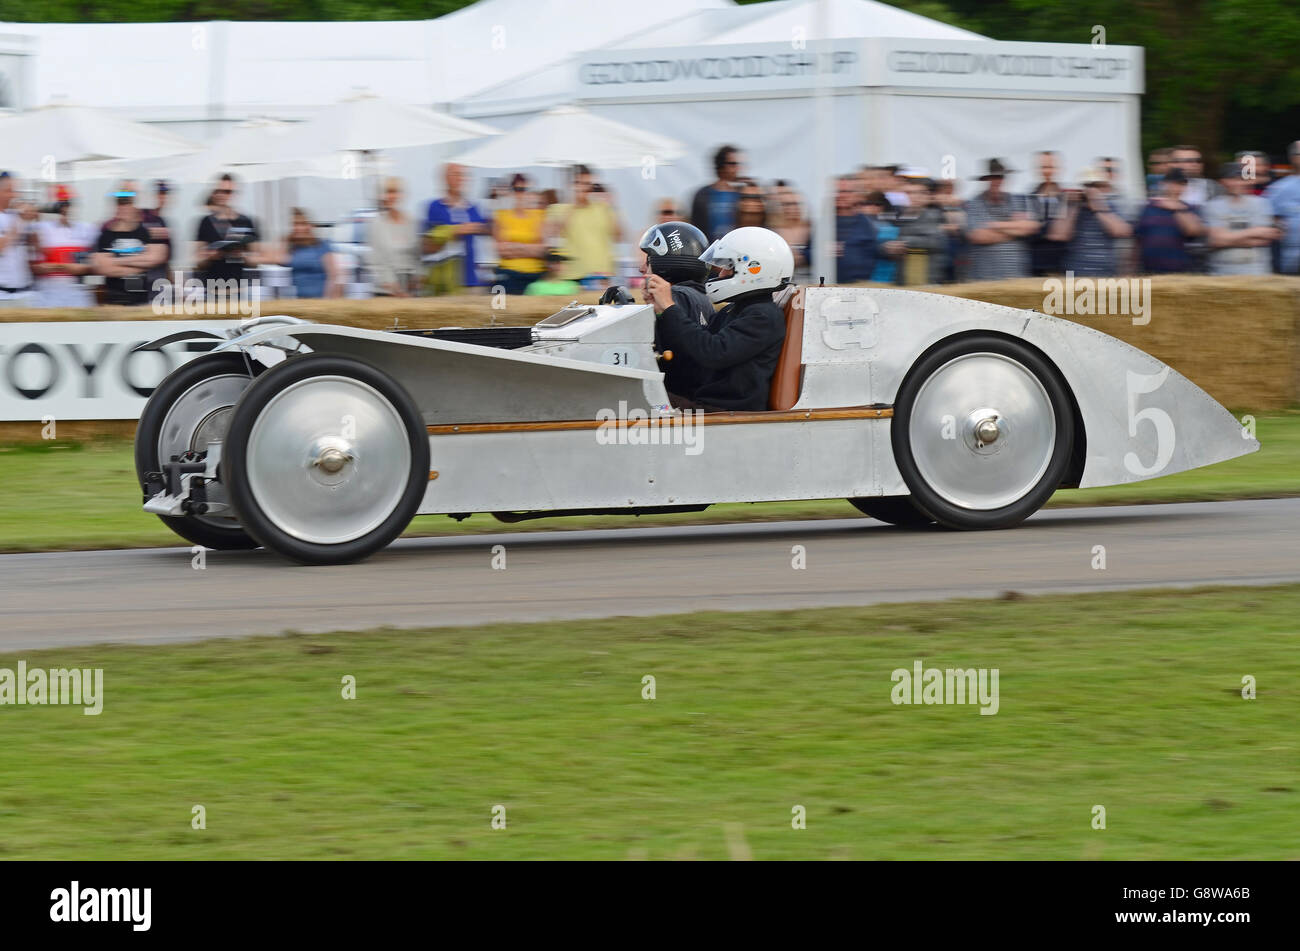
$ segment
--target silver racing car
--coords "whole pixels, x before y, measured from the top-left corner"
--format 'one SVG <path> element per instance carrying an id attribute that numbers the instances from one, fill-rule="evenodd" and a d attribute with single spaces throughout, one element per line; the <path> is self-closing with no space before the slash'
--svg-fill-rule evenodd
<path id="1" fill-rule="evenodd" d="M 264 546 L 301 563 L 338 563 L 361 559 L 398 537 L 415 515 L 491 513 L 506 521 L 557 515 L 699 511 L 714 503 L 846 498 L 864 513 L 894 524 L 987 530 L 1015 525 L 1040 508 L 1058 488 L 1124 484 L 1227 460 L 1259 448 L 1228 411 L 1183 376 L 1140 350 L 1088 327 L 1032 312 L 936 294 L 877 288 L 808 287 L 780 292 L 788 329 L 765 411 L 683 412 L 670 406 L 660 367 L 672 354 L 655 352 L 653 308 L 637 303 L 571 304 L 532 327 L 373 331 L 272 316 L 244 323 L 204 355 L 179 367 L 153 392 L 139 423 L 134 454 L 145 506 L 188 541 L 217 550 Z M 197 330 L 151 341 L 145 350 L 213 333 Z"/>

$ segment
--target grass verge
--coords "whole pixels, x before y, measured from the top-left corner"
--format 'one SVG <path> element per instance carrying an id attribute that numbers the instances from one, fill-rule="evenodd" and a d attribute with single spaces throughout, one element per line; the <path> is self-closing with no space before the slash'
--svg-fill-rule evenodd
<path id="1" fill-rule="evenodd" d="M 105 673 L 103 711 L 96 717 L 69 706 L 0 706 L 8 727 L 0 753 L 0 858 L 722 858 L 749 851 L 757 858 L 1300 859 L 1296 721 L 1300 716 L 1300 585 L 896 605 L 857 609 L 680 616 L 397 632 L 385 630 L 140 647 L 102 646 L 25 653 L 28 667 L 101 667 Z M 999 710 L 989 717 L 972 705 L 912 706 L 891 703 L 891 671 L 924 666 L 999 669 Z M 1242 677 L 1256 677 L 1259 699 L 1242 698 Z M 356 700 L 341 698 L 343 677 L 355 676 Z M 206 830 L 191 828 L 193 806 L 206 809 Z M 490 828 L 495 805 L 505 806 L 506 829 Z M 792 830 L 793 807 L 806 808 L 806 829 Z M 1106 807 L 1106 829 L 1092 828 L 1095 805 Z M 642 699 L 645 676 L 655 677 L 655 700 Z"/>

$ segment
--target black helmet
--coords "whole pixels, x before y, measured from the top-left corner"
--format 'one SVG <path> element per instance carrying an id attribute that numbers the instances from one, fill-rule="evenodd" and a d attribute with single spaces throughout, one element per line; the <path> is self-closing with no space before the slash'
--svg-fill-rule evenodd
<path id="1" fill-rule="evenodd" d="M 689 280 L 702 280 L 708 272 L 708 266 L 699 259 L 709 245 L 706 237 L 699 229 L 681 220 L 652 225 L 644 234 L 639 243 L 639 247 L 647 256 L 651 273 L 662 277 L 671 284 Z"/>

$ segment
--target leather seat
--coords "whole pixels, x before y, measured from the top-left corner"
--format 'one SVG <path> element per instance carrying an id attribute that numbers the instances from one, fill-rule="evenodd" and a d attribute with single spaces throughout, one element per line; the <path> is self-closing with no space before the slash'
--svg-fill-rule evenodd
<path id="1" fill-rule="evenodd" d="M 769 393 L 769 410 L 786 410 L 794 406 L 799 398 L 802 379 L 802 348 L 804 319 L 803 296 L 800 288 L 792 286 L 787 288 L 784 309 L 786 321 L 786 334 L 773 376 Z"/>

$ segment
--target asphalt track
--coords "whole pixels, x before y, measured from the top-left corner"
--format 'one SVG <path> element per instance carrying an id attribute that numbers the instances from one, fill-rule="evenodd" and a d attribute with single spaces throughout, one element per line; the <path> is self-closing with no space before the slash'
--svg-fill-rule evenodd
<path id="1" fill-rule="evenodd" d="M 517 533 L 401 540 L 361 565 L 308 567 L 289 565 L 267 552 L 208 552 L 204 569 L 194 569 L 189 548 L 0 555 L 0 652 L 102 642 L 155 643 L 241 635 L 354 630 L 386 625 L 415 627 L 722 610 L 785 609 L 1029 593 L 1076 592 L 1217 584 L 1252 585 L 1300 582 L 1300 499 L 1045 510 L 1013 530 L 978 533 L 899 530 L 868 519 Z M 794 546 L 804 546 L 806 569 L 792 568 Z M 492 567 L 495 545 L 504 545 L 505 569 Z M 1093 568 L 1098 544 L 1105 547 L 1106 568 Z"/>

